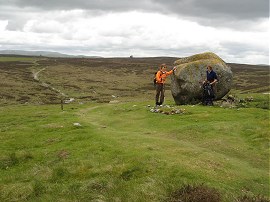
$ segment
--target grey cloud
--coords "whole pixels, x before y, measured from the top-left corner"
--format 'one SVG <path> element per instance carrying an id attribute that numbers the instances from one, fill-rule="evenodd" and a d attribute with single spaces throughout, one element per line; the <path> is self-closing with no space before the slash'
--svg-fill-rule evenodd
<path id="1" fill-rule="evenodd" d="M 193 5 L 202 9 L 205 13 L 212 14 L 213 17 L 221 15 L 224 16 L 237 18 L 242 19 L 266 18 L 269 16 L 269 1 L 267 0 L 261 0 L 257 1 L 251 0 L 236 0 L 238 1 L 232 0 L 219 1 L 213 0 L 208 0 L 200 1 L 199 0 Z"/>
<path id="2" fill-rule="evenodd" d="M 221 0 L 223 1 L 215 0 L 167 0 L 165 4 L 163 0 L 154 0 L 162 6 L 163 12 L 170 13 L 195 21 L 202 25 L 220 27 L 229 27 L 233 29 L 237 29 L 242 28 L 248 29 L 252 28 L 244 25 L 253 23 L 251 22 L 256 22 L 264 18 L 269 18 L 269 0 L 261 0 L 257 1 L 251 0 Z"/>
<path id="3" fill-rule="evenodd" d="M 36 9 L 31 9 L 23 10 L 15 6 L 12 7 L 11 5 L 4 5 L 4 2 L 2 7 L 1 5 L 0 12 L 0 20 L 8 20 L 8 22 L 7 29 L 11 31 L 22 30 L 22 29 L 27 21 L 32 18 L 33 11 L 34 13 Z M 1 0 L 0 0 L 0 4 L 1 4 Z"/>
<path id="4" fill-rule="evenodd" d="M 208 18 L 217 18 L 224 17 L 232 19 L 250 19 L 265 18 L 269 17 L 269 0 L 261 0 L 257 1 L 253 0 L 224 0 L 220 1 L 216 0 L 145 0 L 130 1 L 124 0 L 103 0 L 105 1 L 95 0 L 88 1 L 82 0 L 45 0 L 14 0 L 8 1 L 4 0 L 0 0 L 1 5 L 7 5 L 16 6 L 21 8 L 34 7 L 43 10 L 62 10 L 79 9 L 94 10 L 109 11 L 113 12 L 135 10 L 152 11 L 168 13 L 186 16 L 190 16 Z"/>
<path id="5" fill-rule="evenodd" d="M 243 29 L 248 30 L 253 28 L 248 25 L 261 19 L 269 17 L 269 0 L 261 0 L 257 1 L 253 0 L 224 0 L 220 1 L 216 0 L 141 0 L 134 1 L 120 0 L 115 1 L 113 0 L 93 0 L 89 1 L 81 0 L 31 0 L 0 0 L 1 9 L 0 10 L 0 19 L 8 19 L 9 23 L 6 29 L 13 30 L 17 30 L 21 29 L 27 20 L 31 13 L 39 13 L 51 11 L 80 9 L 91 15 L 101 15 L 110 12 L 124 12 L 134 10 L 146 12 L 158 12 L 168 15 L 172 15 L 198 22 L 202 25 L 220 27 L 228 27 L 234 29 Z"/>
<path id="6" fill-rule="evenodd" d="M 269 56 L 269 51 L 268 47 L 260 47 L 253 45 L 245 43 L 229 42 L 221 42 L 220 44 L 225 51 L 233 55 L 241 56 L 243 57 L 251 53 L 257 52 L 264 56 Z"/>
<path id="7" fill-rule="evenodd" d="M 16 6 L 20 8 L 24 8 L 33 7 L 37 8 L 41 10 L 66 10 L 77 9 L 94 10 L 111 11 L 115 11 L 140 10 L 146 10 L 152 7 L 153 5 L 151 0 L 144 0 L 132 1 L 120 0 L 116 1 L 110 0 L 105 1 L 95 0 L 88 1 L 82 0 L 76 0 L 78 1 L 70 0 L 45 0 L 47 1 L 39 0 L 13 0 L 8 2 L 4 0 L 0 0 L 0 4 L 7 5 Z"/>
<path id="8" fill-rule="evenodd" d="M 167 0 L 165 4 L 163 0 L 156 0 L 156 2 L 159 2 L 162 7 L 167 9 L 168 12 L 172 12 L 180 15 L 194 17 L 211 19 L 216 20 L 220 18 L 224 20 L 252 20 L 260 18 L 269 18 L 269 0 L 261 0 L 257 1 L 251 0 L 224 0 L 220 1 L 216 0 L 173 0 Z"/>
<path id="9" fill-rule="evenodd" d="M 7 27 L 6 26 L 7 30 L 13 31 L 22 30 L 24 25 L 26 21 L 22 21 L 18 19 L 19 20 L 13 20 L 9 21 Z"/>
<path id="10" fill-rule="evenodd" d="M 10 21 L 7 27 L 8 30 L 21 30 L 27 19 L 27 17 L 32 13 L 39 13 L 51 11 L 80 9 L 89 15 L 97 16 L 105 14 L 109 12 L 126 12 L 135 10 L 145 12 L 153 12 L 162 13 L 166 15 L 173 15 L 193 21 L 200 23 L 198 24 L 214 27 L 227 27 L 232 29 L 245 30 L 249 30 L 253 28 L 249 25 L 255 22 L 256 23 L 263 18 L 269 18 L 269 0 L 261 0 L 257 1 L 253 0 L 191 0 L 138 0 L 134 1 L 120 0 L 115 1 L 113 0 L 93 0 L 89 1 L 81 0 L 19 0 L 0 0 L 1 9 L 0 10 L 0 19 L 6 18 Z"/>

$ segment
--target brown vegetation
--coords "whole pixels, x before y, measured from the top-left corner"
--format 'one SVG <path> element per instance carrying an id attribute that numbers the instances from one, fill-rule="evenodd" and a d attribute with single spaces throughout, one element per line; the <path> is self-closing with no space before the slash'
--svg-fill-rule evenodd
<path id="1" fill-rule="evenodd" d="M 221 200 L 221 194 L 216 190 L 212 188 L 210 188 L 202 184 L 203 185 L 186 185 L 180 188 L 179 190 L 175 191 L 172 193 L 167 201 L 170 202 L 220 202 Z"/>
<path id="2" fill-rule="evenodd" d="M 37 57 L 30 61 L 25 62 L 19 61 L 0 61 L 0 104 L 29 103 L 39 104 L 44 103 L 60 103 L 61 95 L 56 91 L 59 90 L 68 97 L 72 97 L 79 101 L 89 101 L 108 102 L 114 99 L 121 100 L 135 100 L 152 99 L 154 95 L 153 77 L 158 68 L 161 63 L 166 63 L 170 69 L 178 58 L 168 57 L 138 58 L 43 58 Z M 234 74 L 234 79 L 233 90 L 241 92 L 269 92 L 269 67 L 257 65 L 229 64 Z M 34 80 L 33 74 L 44 68 L 45 68 L 39 75 L 40 82 Z M 57 90 L 41 85 L 42 81 Z M 169 90 L 170 82 L 168 78 L 166 89 Z M 168 91 L 165 95 L 171 97 L 171 95 Z"/>

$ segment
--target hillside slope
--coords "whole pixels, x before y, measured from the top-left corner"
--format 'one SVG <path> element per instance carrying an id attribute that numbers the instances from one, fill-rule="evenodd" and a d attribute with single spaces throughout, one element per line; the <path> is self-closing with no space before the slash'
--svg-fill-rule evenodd
<path id="1" fill-rule="evenodd" d="M 269 92 L 268 67 L 231 64 L 235 77 L 234 87 L 230 93 L 234 95 L 238 102 L 232 103 L 225 103 L 216 102 L 214 107 L 207 107 L 200 105 L 189 105 L 175 106 L 169 90 L 165 91 L 166 96 L 165 105 L 158 112 L 153 108 L 154 92 L 152 78 L 159 64 L 165 62 L 171 67 L 176 58 L 132 58 L 74 59 L 22 57 L 1 57 L 0 65 L 0 201 L 129 201 L 180 201 L 180 197 L 199 197 L 194 201 L 202 201 L 200 197 L 204 197 L 212 201 L 237 202 L 269 201 L 269 96 Z M 64 105 L 61 110 L 60 99 L 76 98 L 74 102 Z M 180 114 L 166 115 L 168 111 L 179 111 Z M 198 191 L 190 191 L 192 187 L 198 187 Z M 169 89 L 169 82 L 165 88 Z"/>
<path id="2" fill-rule="evenodd" d="M 135 100 L 148 100 L 153 98 L 154 94 L 153 77 L 158 68 L 161 63 L 166 63 L 171 69 L 176 58 L 102 58 L 91 59 L 81 58 L 68 58 L 12 57 L 0 57 L 0 103 L 4 104 L 29 103 L 37 104 L 44 103 L 60 103 L 61 95 L 51 88 L 57 89 L 66 95 L 66 97 L 72 97 L 79 101 L 90 101 L 107 102 L 111 101 L 113 96 L 122 101 Z M 265 66 L 242 65 L 236 64 L 229 64 L 234 74 L 234 81 L 232 93 L 264 93 L 270 91 L 269 84 L 269 68 Z M 166 96 L 170 99 L 172 97 L 169 91 L 170 87 L 170 79 L 168 79 Z M 39 75 L 40 82 L 34 79 L 34 74 L 44 69 Z M 49 84 L 44 86 L 43 83 Z"/>

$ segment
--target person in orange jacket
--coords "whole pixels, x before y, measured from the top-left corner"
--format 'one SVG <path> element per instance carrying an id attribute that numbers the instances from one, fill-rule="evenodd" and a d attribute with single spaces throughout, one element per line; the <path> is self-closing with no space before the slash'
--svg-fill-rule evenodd
<path id="1" fill-rule="evenodd" d="M 170 71 L 166 71 L 167 67 L 166 64 L 161 64 L 160 69 L 156 74 L 156 106 L 160 106 L 162 105 L 164 101 L 165 83 L 166 77 L 171 74 L 176 70 L 176 67 L 175 67 L 171 70 Z"/>

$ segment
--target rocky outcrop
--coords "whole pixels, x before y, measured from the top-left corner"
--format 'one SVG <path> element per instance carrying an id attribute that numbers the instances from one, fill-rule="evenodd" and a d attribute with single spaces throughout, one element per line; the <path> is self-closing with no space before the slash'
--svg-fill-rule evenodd
<path id="1" fill-rule="evenodd" d="M 230 91 L 232 84 L 232 72 L 230 67 L 219 57 L 216 54 L 209 52 L 206 53 L 198 54 L 188 57 L 180 59 L 174 62 L 174 65 L 177 66 L 177 69 L 172 76 L 171 89 L 172 94 L 174 98 L 176 104 L 193 104 L 201 102 L 202 98 L 202 83 L 206 78 L 206 73 L 208 65 L 212 66 L 218 77 L 218 82 L 216 85 L 217 92 L 216 95 L 216 99 L 220 99 L 224 96 Z"/>

